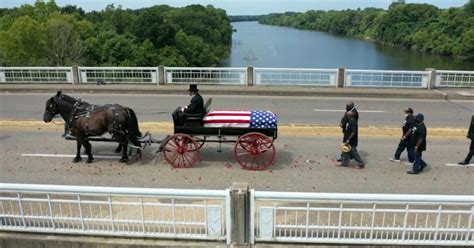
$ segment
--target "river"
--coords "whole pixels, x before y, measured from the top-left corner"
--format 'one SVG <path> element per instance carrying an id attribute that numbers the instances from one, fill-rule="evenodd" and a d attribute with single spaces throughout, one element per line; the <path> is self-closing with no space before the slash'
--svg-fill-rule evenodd
<path id="1" fill-rule="evenodd" d="M 231 54 L 229 58 L 222 62 L 222 66 L 235 67 L 244 67 L 249 66 L 260 67 L 293 68 L 335 68 L 342 67 L 352 69 L 412 70 L 423 70 L 427 68 L 432 68 L 448 70 L 474 70 L 474 63 L 461 62 L 449 57 L 435 55 L 401 48 L 375 44 L 374 42 L 331 35 L 327 33 L 316 31 L 300 30 L 292 28 L 264 25 L 254 22 L 232 22 L 233 28 L 237 31 L 233 33 Z"/>

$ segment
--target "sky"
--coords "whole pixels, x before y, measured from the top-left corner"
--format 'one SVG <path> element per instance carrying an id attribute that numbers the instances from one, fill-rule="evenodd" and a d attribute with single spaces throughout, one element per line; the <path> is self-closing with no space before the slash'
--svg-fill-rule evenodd
<path id="1" fill-rule="evenodd" d="M 393 0 L 159 0 L 161 1 L 153 0 L 55 0 L 59 6 L 70 5 L 75 5 L 82 8 L 87 11 L 103 9 L 106 5 L 111 4 L 120 5 L 125 9 L 127 8 L 134 9 L 153 6 L 153 5 L 166 4 L 175 7 L 180 7 L 192 4 L 210 5 L 227 10 L 226 11 L 228 15 L 256 15 L 272 13 L 280 13 L 289 11 L 302 12 L 313 9 L 324 10 L 334 10 L 363 8 L 370 7 L 387 8 Z M 442 8 L 459 7 L 465 4 L 469 0 L 406 0 L 406 3 L 428 3 Z M 18 7 L 24 4 L 33 4 L 36 0 L 0 0 L 0 8 L 5 8 Z"/>

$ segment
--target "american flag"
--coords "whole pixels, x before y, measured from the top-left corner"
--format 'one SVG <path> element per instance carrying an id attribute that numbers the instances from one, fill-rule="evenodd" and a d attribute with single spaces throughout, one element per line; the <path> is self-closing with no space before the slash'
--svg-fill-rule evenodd
<path id="1" fill-rule="evenodd" d="M 277 119 L 275 115 L 270 111 L 220 111 L 211 111 L 205 116 L 203 121 L 205 127 L 225 127 L 248 128 L 277 128 Z"/>

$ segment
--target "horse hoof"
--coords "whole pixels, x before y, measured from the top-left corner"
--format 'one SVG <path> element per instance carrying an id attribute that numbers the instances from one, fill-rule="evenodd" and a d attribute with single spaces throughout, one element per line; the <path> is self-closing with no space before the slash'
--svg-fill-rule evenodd
<path id="1" fill-rule="evenodd" d="M 89 159 L 85 162 L 88 164 L 93 162 L 93 159 Z"/>
<path id="2" fill-rule="evenodd" d="M 118 161 L 121 163 L 127 163 L 128 161 L 128 159 L 125 159 L 123 158 Z"/>
<path id="3" fill-rule="evenodd" d="M 74 163 L 77 163 L 83 160 L 80 158 L 75 158 L 71 161 Z"/>

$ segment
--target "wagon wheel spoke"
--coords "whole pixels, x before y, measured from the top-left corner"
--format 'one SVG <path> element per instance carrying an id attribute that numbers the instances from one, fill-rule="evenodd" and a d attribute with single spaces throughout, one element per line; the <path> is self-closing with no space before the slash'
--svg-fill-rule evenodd
<path id="1" fill-rule="evenodd" d="M 272 164 L 274 160 L 275 156 L 275 148 L 271 139 L 264 135 L 260 133 L 249 133 L 240 137 L 236 143 L 234 149 L 234 154 L 237 161 L 244 169 L 253 170 L 262 170 L 266 168 Z"/>
<path id="2" fill-rule="evenodd" d="M 199 144 L 190 136 L 185 134 L 181 134 L 177 133 L 177 134 L 172 135 L 164 145 L 163 153 L 166 161 L 174 167 L 177 168 L 188 168 L 194 166 L 199 160 Z"/>

